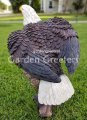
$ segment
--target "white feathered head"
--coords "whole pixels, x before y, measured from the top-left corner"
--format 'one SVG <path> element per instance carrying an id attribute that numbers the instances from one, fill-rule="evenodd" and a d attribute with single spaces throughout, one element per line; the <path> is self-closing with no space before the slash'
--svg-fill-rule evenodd
<path id="1" fill-rule="evenodd" d="M 21 13 L 22 12 L 24 19 L 23 24 L 26 25 L 30 23 L 36 23 L 40 21 L 41 20 L 39 16 L 38 16 L 36 12 L 31 6 L 27 5 L 22 5 L 20 8 Z"/>

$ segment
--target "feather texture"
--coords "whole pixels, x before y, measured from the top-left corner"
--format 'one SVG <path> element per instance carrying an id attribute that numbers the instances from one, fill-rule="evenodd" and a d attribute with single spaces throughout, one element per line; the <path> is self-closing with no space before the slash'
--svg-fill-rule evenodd
<path id="1" fill-rule="evenodd" d="M 59 82 L 61 81 L 59 77 L 63 72 L 61 67 L 61 63 L 58 61 L 56 63 L 52 61 L 49 60 L 52 58 L 58 58 L 58 60 L 62 57 L 62 58 L 67 57 L 65 58 L 71 57 L 71 58 L 75 57 L 76 59 L 77 55 L 79 59 L 79 48 L 78 38 L 77 34 L 69 23 L 65 20 L 61 18 L 54 18 L 52 19 L 48 19 L 50 20 L 43 22 L 44 21 L 39 21 L 41 22 L 26 25 L 23 30 L 14 32 L 9 36 L 8 41 L 8 48 L 13 60 L 15 61 L 19 58 L 20 59 L 18 65 L 20 65 L 22 68 L 33 76 L 41 80 L 42 79 L 46 81 L 53 82 Z M 70 73 L 74 72 L 77 66 L 78 65 L 74 63 L 75 61 L 71 64 L 67 63 L 67 61 L 66 60 L 66 65 Z M 33 58 L 33 63 L 30 62 L 26 63 L 25 63 L 24 59 L 28 59 L 26 58 Z M 35 58 L 39 58 L 39 63 L 35 63 Z M 57 51 L 61 51 L 57 53 L 55 53 L 53 51 L 53 50 Z M 45 60 L 42 58 L 45 58 L 46 62 L 42 61 Z M 51 50 L 52 52 L 50 52 Z M 40 52 L 37 52 L 38 51 Z M 49 52 L 46 52 L 47 51 Z"/>

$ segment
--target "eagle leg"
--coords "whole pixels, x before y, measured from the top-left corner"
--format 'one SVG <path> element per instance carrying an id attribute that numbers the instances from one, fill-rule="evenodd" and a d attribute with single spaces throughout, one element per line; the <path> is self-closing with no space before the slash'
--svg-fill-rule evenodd
<path id="1" fill-rule="evenodd" d="M 40 104 L 38 100 L 38 96 L 34 96 L 33 100 L 35 100 L 38 106 L 39 112 L 40 117 L 43 118 L 51 117 L 52 115 L 52 107 L 53 106 L 49 105 Z"/>

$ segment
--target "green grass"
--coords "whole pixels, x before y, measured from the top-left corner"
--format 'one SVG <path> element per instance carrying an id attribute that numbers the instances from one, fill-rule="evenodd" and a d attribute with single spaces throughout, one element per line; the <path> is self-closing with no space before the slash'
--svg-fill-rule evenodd
<path id="1" fill-rule="evenodd" d="M 37 93 L 36 92 L 34 88 L 30 85 L 30 81 L 26 79 L 26 78 L 23 74 L 22 70 L 21 70 L 16 66 L 14 64 L 10 64 L 8 61 L 9 55 L 7 47 L 7 40 L 9 33 L 18 29 L 20 29 L 22 28 L 22 24 L 0 24 L 0 120 L 43 120 L 38 116 L 38 112 L 36 104 L 32 99 L 32 96 Z M 68 101 L 60 106 L 54 108 L 53 117 L 46 120 L 87 120 L 87 24 L 74 24 L 73 26 L 77 31 L 79 35 L 80 44 L 81 52 L 80 61 L 79 66 L 76 72 L 73 76 L 69 75 L 69 79 L 70 78 L 75 89 L 75 93 L 73 97 Z"/>
<path id="2" fill-rule="evenodd" d="M 63 14 L 65 15 L 61 14 L 44 14 L 40 13 L 38 14 L 42 20 L 45 20 L 49 18 L 57 17 L 61 17 L 66 19 L 67 20 L 73 20 L 71 21 L 76 20 L 76 18 L 75 14 L 70 14 L 72 15 L 68 14 Z M 12 15 L 5 17 L 0 17 L 0 21 L 4 21 L 9 20 L 10 21 L 19 20 L 23 20 L 23 18 L 21 14 L 12 14 Z M 79 15 L 78 18 L 78 20 L 87 20 L 87 15 Z"/>

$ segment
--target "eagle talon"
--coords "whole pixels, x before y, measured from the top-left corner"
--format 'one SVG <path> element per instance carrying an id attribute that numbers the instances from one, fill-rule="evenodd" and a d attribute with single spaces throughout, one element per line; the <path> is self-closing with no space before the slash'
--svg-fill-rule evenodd
<path id="1" fill-rule="evenodd" d="M 49 117 L 53 116 L 52 115 L 52 106 L 46 105 L 44 105 L 40 107 L 39 110 L 40 117 L 44 118 Z"/>
<path id="2" fill-rule="evenodd" d="M 41 118 L 51 117 L 52 115 L 52 106 L 41 104 L 38 102 L 38 96 L 34 96 L 33 99 L 34 100 L 36 101 L 38 105 L 39 115 Z"/>

